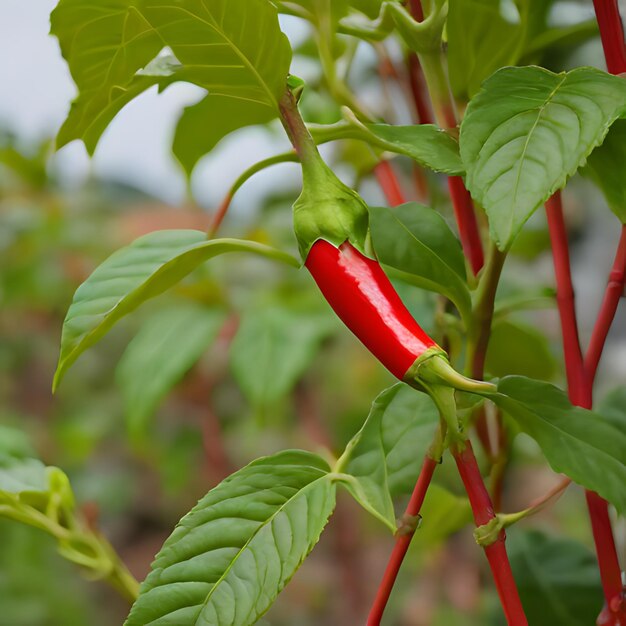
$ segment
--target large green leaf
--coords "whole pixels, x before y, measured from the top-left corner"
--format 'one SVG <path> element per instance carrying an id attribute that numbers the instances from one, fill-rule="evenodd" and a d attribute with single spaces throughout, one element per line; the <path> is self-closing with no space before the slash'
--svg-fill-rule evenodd
<path id="1" fill-rule="evenodd" d="M 68 64 L 79 93 L 57 138 L 57 145 L 61 147 L 73 139 L 82 138 L 90 152 L 94 150 L 100 135 L 119 110 L 132 99 L 159 81 L 151 77 L 137 77 L 136 73 L 156 57 L 164 44 L 131 0 L 107 0 L 97 3 L 86 0 L 60 0 L 51 17 L 51 33 L 58 37 L 62 53 Z"/>
<path id="2" fill-rule="evenodd" d="M 488 215 L 492 237 L 501 250 L 509 248 L 519 230 L 536 209 L 566 181 L 584 162 L 593 149 L 602 142 L 611 125 L 626 109 L 626 80 L 592 68 L 581 68 L 557 74 L 538 67 L 503 68 L 490 77 L 470 103 L 461 127 L 460 140 L 461 155 L 467 171 L 466 184 L 472 195 L 485 209 Z"/>
<path id="3" fill-rule="evenodd" d="M 138 239 L 128 246 L 119 250 L 102 263 L 78 289 L 64 321 L 59 362 L 55 376 L 54 387 L 58 385 L 63 375 L 80 354 L 104 336 L 118 320 L 135 309 L 145 301 L 162 293 L 177 283 L 202 263 L 215 256 L 230 252 L 251 252 L 298 266 L 298 262 L 291 256 L 264 245 L 253 242 L 230 239 L 207 240 L 205 232 L 192 230 L 170 230 L 153 232 Z"/>
<path id="4" fill-rule="evenodd" d="M 190 303 L 180 303 L 175 307 L 167 308 L 152 316 L 140 329 L 128 346 L 115 372 L 123 393 L 127 423 L 132 434 L 138 434 L 143 431 L 149 418 L 164 397 L 171 389 L 196 362 L 215 338 L 225 319 L 225 314 L 221 311 Z"/>
<path id="5" fill-rule="evenodd" d="M 552 379 L 556 372 L 556 361 L 546 337 L 534 327 L 507 320 L 498 320 L 493 325 L 487 353 L 485 369 L 493 376 L 518 375 L 535 377 L 544 380 Z"/>
<path id="6" fill-rule="evenodd" d="M 579 543 L 566 538 L 551 536 L 535 530 L 525 531 L 515 528 L 508 536 L 507 549 L 517 585 L 529 624 L 536 626 L 552 626 L 556 624 L 571 626 L 588 626 L 595 623 L 600 609 L 602 590 L 596 559 L 591 551 Z M 498 611 L 498 625 L 505 623 L 502 614 Z"/>
<path id="7" fill-rule="evenodd" d="M 402 279 L 423 288 L 442 293 L 455 303 L 460 312 L 467 317 L 471 305 L 469 291 L 466 283 L 465 262 L 460 244 L 444 220 L 436 211 L 416 203 L 408 203 L 392 209 L 376 207 L 370 208 L 370 226 L 374 248 L 380 262 L 401 272 Z"/>
<path id="8" fill-rule="evenodd" d="M 340 462 L 341 471 L 346 476 L 345 485 L 363 507 L 387 525 L 393 532 L 396 528 L 392 496 L 407 494 L 411 492 L 419 474 L 424 457 L 428 450 L 439 422 L 438 411 L 429 396 L 417 392 L 406 385 L 399 383 L 381 393 L 375 400 L 365 424 L 349 443 Z"/>
<path id="9" fill-rule="evenodd" d="M 289 451 L 258 460 L 232 475 L 211 491 L 182 519 L 157 556 L 126 622 L 126 626 L 162 625 L 195 626 L 222 624 L 245 626 L 255 623 L 268 609 L 317 541 L 335 505 L 335 486 L 328 465 L 320 457 L 301 451 Z"/>
<path id="10" fill-rule="evenodd" d="M 254 109 L 253 119 L 269 119 L 278 115 L 277 102 L 285 88 L 291 56 L 288 40 L 280 30 L 276 8 L 264 0 L 186 0 L 175 3 L 165 0 L 108 0 L 94 4 L 88 0 L 62 0 L 52 15 L 52 31 L 59 39 L 63 53 L 79 90 L 79 94 L 59 135 L 60 146 L 76 138 L 83 138 L 89 150 L 93 151 L 102 132 L 118 111 L 138 94 L 156 83 L 163 88 L 175 80 L 191 82 L 207 90 L 208 98 L 219 97 L 220 101 L 211 110 L 219 115 L 203 119 L 203 126 L 211 126 L 210 141 L 214 144 L 231 130 L 250 123 L 250 111 Z M 164 47 L 173 53 L 168 69 L 154 61 Z M 224 98 L 233 105 L 231 109 L 224 105 Z"/>
<path id="11" fill-rule="evenodd" d="M 567 475 L 586 488 L 596 492 L 613 504 L 622 514 L 626 513 L 626 435 L 601 416 L 584 409 L 572 406 L 564 392 L 550 384 L 518 376 L 503 377 L 498 383 L 498 393 L 491 398 L 500 408 L 513 418 L 520 428 L 538 443 L 553 470 Z"/>
<path id="12" fill-rule="evenodd" d="M 602 145 L 592 152 L 582 173 L 590 176 L 602 191 L 605 196 L 609 206 L 622 223 L 626 223 L 626 178 L 624 174 L 624 165 L 626 161 L 626 119 L 618 119 L 612 126 Z"/>
<path id="13" fill-rule="evenodd" d="M 242 390 L 250 402 L 258 407 L 264 407 L 279 399 L 288 392 L 303 374 L 317 353 L 321 342 L 331 330 L 326 318 L 310 315 L 280 307 L 273 307 L 248 312 L 243 316 L 240 326 L 232 343 L 230 353 L 232 370 Z"/>

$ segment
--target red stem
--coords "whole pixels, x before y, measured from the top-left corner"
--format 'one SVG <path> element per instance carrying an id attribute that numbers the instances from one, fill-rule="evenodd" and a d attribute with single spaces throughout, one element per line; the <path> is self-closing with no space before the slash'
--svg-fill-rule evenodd
<path id="1" fill-rule="evenodd" d="M 582 351 L 580 344 L 574 300 L 574 290 L 571 274 L 568 241 L 560 192 L 556 192 L 546 203 L 546 213 L 553 252 L 553 259 L 557 289 L 557 303 L 561 321 L 566 372 L 570 398 L 573 403 L 577 403 L 576 395 L 581 393 L 584 383 L 584 375 Z"/>
<path id="2" fill-rule="evenodd" d="M 484 262 L 484 256 L 483 249 L 473 204 L 471 197 L 464 185 L 462 178 L 457 176 L 452 176 L 448 178 L 448 186 L 454 210 L 455 217 L 459 230 L 459 234 L 464 252 L 470 263 L 474 274 L 477 274 L 483 266 Z"/>
<path id="3" fill-rule="evenodd" d="M 596 493 L 586 490 L 586 496 L 600 571 L 602 585 L 606 602 L 610 612 L 614 613 L 616 620 L 619 614 L 623 619 L 626 615 L 621 578 L 621 572 L 612 530 L 608 507 L 608 503 Z"/>
<path id="4" fill-rule="evenodd" d="M 411 53 L 408 59 L 408 64 L 409 82 L 417 116 L 417 121 L 421 124 L 432 124 L 434 120 L 429 104 L 425 96 L 425 92 L 426 88 L 424 75 L 417 54 Z"/>
<path id="5" fill-rule="evenodd" d="M 618 0 L 594 0 L 594 7 L 600 31 L 601 38 L 608 71 L 612 74 L 618 74 L 626 72 L 626 46 L 624 40 L 624 31 L 619 11 Z"/>
<path id="6" fill-rule="evenodd" d="M 398 178 L 395 173 L 391 164 L 387 161 L 380 161 L 374 169 L 374 173 L 389 205 L 394 207 L 402 204 L 407 201 Z"/>
<path id="7" fill-rule="evenodd" d="M 214 236 L 219 229 L 229 209 L 230 205 L 232 201 L 232 196 L 229 192 L 223 200 L 214 215 L 211 222 L 208 232 L 208 237 L 210 238 Z"/>
<path id="8" fill-rule="evenodd" d="M 626 225 L 623 225 L 620 239 L 604 297 L 592 334 L 585 358 L 585 369 L 588 377 L 593 381 L 601 357 L 608 333 L 616 313 L 620 299 L 623 295 L 626 277 Z"/>
<path id="9" fill-rule="evenodd" d="M 560 195 L 558 191 L 546 204 L 546 209 L 553 252 L 557 289 L 557 298 L 561 322 L 569 395 L 573 404 L 591 409 L 593 382 L 598 361 L 612 320 L 617 306 L 611 280 L 603 305 L 601 313 L 596 324 L 587 358 L 592 360 L 593 368 L 586 372 L 581 350 L 575 311 L 574 292 L 572 283 L 567 236 Z M 621 573 L 611 526 L 608 509 L 608 503 L 595 493 L 587 491 L 586 496 L 606 604 L 616 619 L 619 612 L 623 611 Z M 623 231 L 614 268 L 619 265 L 623 268 L 626 261 L 626 238 Z"/>
<path id="10" fill-rule="evenodd" d="M 528 624 L 515 582 L 506 551 L 505 543 L 506 535 L 503 529 L 495 542 L 484 548 L 492 573 L 504 612 L 509 626 L 528 626 Z M 463 449 L 453 451 L 454 457 L 471 505 L 476 525 L 481 526 L 492 520 L 495 516 L 493 506 L 479 470 L 470 442 L 468 441 Z"/>
<path id="11" fill-rule="evenodd" d="M 367 621 L 367 626 L 378 626 L 381 620 L 402 563 L 410 544 L 414 531 L 397 536 L 396 542 L 377 592 L 376 596 Z M 421 471 L 405 513 L 405 517 L 415 517 L 419 515 L 427 490 L 430 484 L 438 462 L 426 455 Z"/>

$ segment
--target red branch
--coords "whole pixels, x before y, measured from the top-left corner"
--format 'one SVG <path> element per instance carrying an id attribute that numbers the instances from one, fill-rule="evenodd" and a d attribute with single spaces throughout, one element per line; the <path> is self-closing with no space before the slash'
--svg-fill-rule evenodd
<path id="1" fill-rule="evenodd" d="M 626 225 L 623 224 L 620 239 L 604 297 L 592 334 L 585 358 L 585 369 L 588 377 L 592 380 L 594 379 L 610 327 L 615 316 L 620 299 L 623 295 L 626 277 Z"/>
<path id="2" fill-rule="evenodd" d="M 388 563 L 367 621 L 367 626 L 379 626 L 381 619 L 405 556 L 415 531 L 413 530 L 397 536 L 396 542 Z M 431 482 L 433 474 L 437 466 L 437 462 L 428 456 L 425 456 L 421 471 L 405 513 L 405 518 L 414 518 L 419 515 L 427 490 Z"/>
<path id="3" fill-rule="evenodd" d="M 401 187 L 400 182 L 393 169 L 392 165 L 387 161 L 380 161 L 374 169 L 374 173 L 379 184 L 384 194 L 386 199 L 390 206 L 399 206 L 407 201 Z"/>
<path id="4" fill-rule="evenodd" d="M 411 53 L 408 59 L 408 64 L 409 82 L 414 102 L 417 119 L 420 124 L 433 124 L 433 116 L 429 104 L 425 95 L 426 86 L 425 85 L 425 78 L 417 54 Z"/>
<path id="5" fill-rule="evenodd" d="M 553 252 L 557 289 L 557 298 L 561 322 L 569 395 L 573 404 L 587 408 L 592 407 L 592 391 L 595 367 L 592 372 L 586 371 L 583 363 L 575 312 L 574 293 L 571 276 L 567 235 L 563 214 L 560 193 L 556 193 L 546 204 L 546 209 Z M 604 594 L 608 609 L 615 619 L 617 613 L 621 610 L 622 600 L 621 572 L 614 541 L 608 510 L 608 503 L 595 493 L 587 491 L 586 495 Z M 599 317 L 594 330 L 595 342 L 594 354 L 601 350 L 612 319 L 609 315 L 610 306 L 614 315 L 618 302 L 613 302 L 614 294 L 610 283 L 605 298 L 606 312 Z M 623 262 L 624 253 L 618 250 L 616 265 Z M 626 247 L 626 237 L 622 237 L 619 248 Z M 605 624 L 617 626 L 617 622 L 609 619 Z"/>
<path id="6" fill-rule="evenodd" d="M 574 300 L 574 291 L 570 267 L 570 260 L 567 235 L 564 219 L 561 196 L 561 192 L 556 192 L 546 203 L 546 213 L 553 253 L 553 259 L 557 289 L 557 303 L 561 321 L 566 372 L 570 397 L 572 403 L 578 403 L 575 396 L 581 392 L 584 384 L 583 358 L 580 344 Z"/>
<path id="7" fill-rule="evenodd" d="M 522 606 L 506 551 L 505 543 L 506 535 L 503 529 L 495 542 L 484 548 L 492 573 L 504 612 L 509 626 L 529 626 Z M 464 449 L 453 451 L 454 457 L 471 505 L 476 525 L 481 526 L 490 522 L 495 516 L 493 506 L 479 470 L 470 442 L 467 441 Z"/>
<path id="8" fill-rule="evenodd" d="M 598 23 L 608 71 L 612 74 L 618 74 L 626 72 L 626 47 L 624 39 L 624 31 L 619 11 L 618 0 L 594 0 L 594 7 Z"/>
<path id="9" fill-rule="evenodd" d="M 457 176 L 452 176 L 448 178 L 448 186 L 454 210 L 455 218 L 458 226 L 461 243 L 466 256 L 468 259 L 475 275 L 477 274 L 483 266 L 484 262 L 484 256 L 483 249 L 473 204 L 471 197 L 464 185 L 462 178 Z"/>
<path id="10" fill-rule="evenodd" d="M 566 233 L 559 202 L 560 220 L 550 230 L 557 277 L 557 291 L 571 292 L 571 299 L 567 304 L 567 309 L 562 311 L 559 301 L 569 389 L 572 401 L 587 408 L 591 408 L 593 383 L 604 344 L 614 317 L 624 285 L 624 272 L 626 268 L 626 235 L 624 227 L 607 288 L 585 360 L 582 365 L 577 363 L 578 355 L 572 353 L 572 346 L 579 344 L 578 331 L 575 322 L 573 292 L 569 267 Z M 608 510 L 608 503 L 596 494 L 588 491 L 586 495 L 606 603 L 598 622 L 610 626 L 619 626 L 626 618 L 626 604 L 624 600 L 619 561 L 617 555 Z M 626 43 L 617 0 L 594 0 L 594 7 L 599 27 L 608 70 L 613 74 L 626 73 Z M 567 282 L 561 283 L 559 279 L 559 267 L 565 267 Z M 548 209 L 548 220 L 553 208 Z"/>

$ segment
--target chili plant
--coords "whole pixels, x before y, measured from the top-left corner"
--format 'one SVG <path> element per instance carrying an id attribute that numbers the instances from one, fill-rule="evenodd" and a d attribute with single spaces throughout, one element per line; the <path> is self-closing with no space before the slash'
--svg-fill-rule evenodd
<path id="1" fill-rule="evenodd" d="M 399 382 L 374 399 L 371 412 L 343 450 L 288 450 L 255 460 L 213 487 L 172 531 L 139 589 L 105 538 L 77 521 L 70 487 L 60 469 L 20 465 L 23 480 L 2 486 L 2 513 L 56 536 L 63 555 L 105 578 L 134 602 L 125 624 L 253 624 L 262 617 L 314 547 L 335 509 L 337 488 L 345 490 L 396 539 L 366 622 L 379 625 L 411 540 L 420 535 L 421 510 L 438 467 L 452 457 L 473 513 L 476 542 L 484 551 L 507 624 L 570 624 L 580 617 L 564 602 L 562 607 L 534 606 L 527 590 L 529 574 L 510 565 L 506 544 L 515 524 L 552 504 L 573 482 L 584 486 L 603 593 L 592 600 L 598 624 L 626 625 L 626 602 L 609 507 L 626 514 L 626 433 L 623 422 L 592 408 L 593 382 L 607 336 L 624 289 L 626 230 L 623 226 L 608 284 L 588 346 L 584 350 L 578 333 L 561 190 L 578 171 L 597 184 L 619 223 L 626 221 L 625 157 L 626 51 L 617 0 L 594 0 L 595 16 L 572 24 L 555 23 L 560 3 L 527 0 L 471 2 L 464 0 L 174 0 L 60 0 L 51 17 L 52 28 L 79 92 L 57 137 L 57 148 L 79 138 L 92 154 L 103 132 L 125 105 L 147 90 L 185 81 L 204 89 L 204 97 L 181 113 L 172 149 L 186 175 L 232 131 L 257 124 L 284 130 L 293 148 L 243 171 L 205 230 L 154 230 L 106 259 L 76 291 L 63 325 L 55 389 L 76 360 L 140 305 L 172 289 L 214 257 L 233 252 L 253 254 L 310 273 L 322 296 L 347 328 Z M 235 193 L 252 176 L 283 161 L 300 164 L 303 189 L 293 204 L 293 231 L 299 256 L 259 241 L 218 237 Z M 560 315 L 567 393 L 541 377 L 542 361 L 532 370 L 539 378 L 524 377 L 506 353 L 512 341 L 532 346 L 537 332 L 517 326 L 510 313 L 556 302 Z M 524 237 L 538 237 L 527 223 L 537 223 L 545 206 L 556 279 L 556 297 L 530 290 L 504 298 L 500 278 Z M 563 481 L 520 511 L 503 512 L 503 488 L 515 438 L 524 432 Z M 225 323 L 221 312 L 208 307 L 182 310 L 171 342 L 172 358 L 148 364 L 164 388 L 172 385 Z M 389 206 L 370 206 L 319 153 L 318 145 L 348 140 L 359 144 Z M 280 26 L 303 23 L 315 44 L 310 51 L 320 73 L 307 82 L 292 73 L 292 45 Z M 393 95 L 371 104 L 351 77 L 364 51 L 378 61 L 378 87 Z M 438 294 L 433 332 L 426 333 L 399 296 L 413 289 Z M 563 68 L 567 53 L 600 34 L 608 71 L 587 66 Z M 147 415 L 163 394 L 148 387 L 132 391 Z M 253 381 L 258 365 L 244 350 L 235 368 Z M 563 544 L 559 574 L 576 576 L 576 562 Z M 328 103 L 336 118 L 317 122 L 314 95 Z M 138 374 L 142 361 L 125 355 L 122 370 L 125 381 Z M 141 339 L 148 346 L 169 326 L 168 317 Z M 407 482 L 415 485 L 404 514 L 397 512 L 398 496 L 408 496 Z M 179 333 L 190 347 L 177 363 Z M 287 387 L 297 379 L 303 364 L 295 360 Z M 323 333 L 308 338 L 296 333 L 292 342 L 321 341 Z M 233 341 L 246 347 L 241 328 Z M 505 355 L 497 366 L 493 350 Z"/>

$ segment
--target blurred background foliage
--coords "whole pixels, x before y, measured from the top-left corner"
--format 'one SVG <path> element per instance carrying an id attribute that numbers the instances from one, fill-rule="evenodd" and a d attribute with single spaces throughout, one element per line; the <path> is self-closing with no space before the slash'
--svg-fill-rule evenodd
<path id="1" fill-rule="evenodd" d="M 153 557 L 179 518 L 213 485 L 254 458 L 290 447 L 337 453 L 361 425 L 375 396 L 394 381 L 338 322 L 306 274 L 256 258 L 234 255 L 209 262 L 169 293 L 149 303 L 120 323 L 104 342 L 84 354 L 54 398 L 50 390 L 64 314 L 78 285 L 112 252 L 142 234 L 164 228 L 207 228 L 218 194 L 211 203 L 166 202 L 143 181 L 118 180 L 92 171 L 77 180 L 63 175 L 52 149 L 54 128 L 38 141 L 20 136 L 8 118 L 0 136 L 0 455 L 18 459 L 36 458 L 62 469 L 69 475 L 82 517 L 103 530 L 137 578 L 143 579 Z M 447 460 L 426 500 L 422 523 L 392 599 L 388 623 L 410 626 L 475 626 L 501 623 L 481 552 L 474 545 L 460 482 Z M 344 495 L 322 541 L 262 623 L 295 626 L 362 623 L 394 539 Z M 90 584 L 56 553 L 54 541 L 39 530 L 2 520 L 0 526 L 0 625 L 5 626 L 92 626 L 121 623 L 129 607 L 103 584 Z M 599 581 L 590 549 L 591 538 L 580 489 L 573 487 L 551 508 L 511 532 L 512 560 L 532 624 L 535 611 L 552 611 L 555 624 L 589 625 L 596 616 Z M 494 376 L 517 373 L 564 384 L 547 233 L 543 216 L 538 212 L 517 242 L 498 296 L 498 317 L 486 367 Z M 565 191 L 583 331 L 588 332 L 609 263 L 615 235 L 614 219 L 589 181 L 576 177 Z M 298 180 L 294 165 L 280 165 L 266 186 L 235 200 L 222 234 L 251 239 L 295 252 L 289 207 L 297 194 Z M 391 46 L 359 54 L 352 73 L 362 98 L 390 122 L 408 122 L 401 89 L 386 69 L 402 66 L 401 52 Z M 506 479 L 504 510 L 517 510 L 558 482 L 529 438 L 517 437 Z M 624 310 L 618 315 L 601 372 L 599 398 L 606 396 L 607 415 L 623 428 L 626 421 L 626 393 L 617 388 L 626 375 Z M 316 47 L 308 33 L 297 31 L 296 62 L 311 84 L 302 103 L 308 121 L 333 123 L 340 115 L 316 71 Z M 376 205 L 382 201 L 371 172 L 377 158 L 361 144 L 344 140 L 326 152 L 338 171 Z M 544 55 L 548 68 L 601 63 L 600 43 L 592 36 L 583 47 L 552 47 Z M 436 296 L 396 281 L 399 292 L 422 326 L 436 335 Z M 247 139 L 239 132 L 226 152 L 210 158 L 212 180 L 233 178 L 231 172 L 245 169 L 234 156 Z M 442 177 L 419 171 L 431 191 L 431 203 L 450 217 Z M 589 3 L 558 2 L 559 11 L 573 23 L 589 18 Z M 407 159 L 393 160 L 408 195 L 416 175 Z M 275 124 L 261 134 L 247 130 L 256 142 L 281 143 Z M 624 557 L 625 532 L 622 521 L 617 534 Z M 49 10 L 48 3 L 35 3 L 37 12 Z"/>

